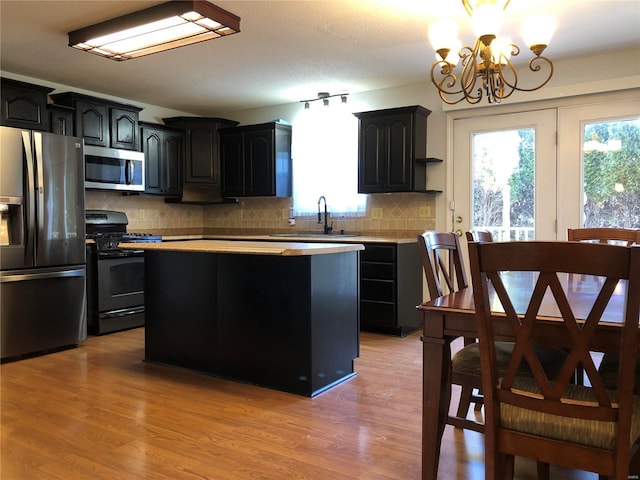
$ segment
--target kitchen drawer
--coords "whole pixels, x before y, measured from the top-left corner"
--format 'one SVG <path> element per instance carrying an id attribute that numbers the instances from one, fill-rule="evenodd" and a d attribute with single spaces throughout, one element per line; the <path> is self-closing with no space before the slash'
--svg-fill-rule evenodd
<path id="1" fill-rule="evenodd" d="M 395 264 L 391 263 L 367 262 L 361 262 L 361 278 L 371 279 L 394 280 L 395 278 Z"/>
<path id="2" fill-rule="evenodd" d="M 375 245 L 365 244 L 365 250 L 360 252 L 360 260 L 363 262 L 386 262 L 395 263 L 396 259 L 396 247 L 393 245 Z"/>
<path id="3" fill-rule="evenodd" d="M 396 285 L 394 281 L 382 280 L 375 280 L 361 279 L 361 300 L 367 300 L 393 302 L 395 301 L 395 287 Z"/>

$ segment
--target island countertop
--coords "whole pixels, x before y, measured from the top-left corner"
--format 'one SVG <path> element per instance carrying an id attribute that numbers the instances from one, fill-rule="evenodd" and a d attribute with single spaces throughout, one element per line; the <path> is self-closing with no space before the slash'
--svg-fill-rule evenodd
<path id="1" fill-rule="evenodd" d="M 291 256 L 305 256 L 323 254 L 330 254 L 361 250 L 364 250 L 364 245 L 349 243 L 323 243 L 256 241 L 220 240 L 184 240 L 182 241 L 171 241 L 151 243 L 129 243 L 123 242 L 119 244 L 119 248 L 141 250 L 190 252 L 262 255 Z"/>

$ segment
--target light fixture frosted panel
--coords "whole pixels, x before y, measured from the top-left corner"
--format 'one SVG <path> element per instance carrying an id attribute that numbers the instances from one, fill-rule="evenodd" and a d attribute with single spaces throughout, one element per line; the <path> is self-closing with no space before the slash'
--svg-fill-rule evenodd
<path id="1" fill-rule="evenodd" d="M 206 1 L 177 1 L 166 3 L 75 31 L 69 33 L 69 43 L 72 47 L 117 60 L 126 60 L 236 33 L 240 31 L 240 18 Z"/>

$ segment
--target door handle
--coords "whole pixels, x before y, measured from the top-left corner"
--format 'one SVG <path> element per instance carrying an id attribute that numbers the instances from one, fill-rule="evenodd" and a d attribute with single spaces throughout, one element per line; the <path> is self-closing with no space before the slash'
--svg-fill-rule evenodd
<path id="1" fill-rule="evenodd" d="M 461 237 L 463 233 L 461 229 L 457 229 L 456 231 L 455 229 L 455 234 L 459 237 Z"/>

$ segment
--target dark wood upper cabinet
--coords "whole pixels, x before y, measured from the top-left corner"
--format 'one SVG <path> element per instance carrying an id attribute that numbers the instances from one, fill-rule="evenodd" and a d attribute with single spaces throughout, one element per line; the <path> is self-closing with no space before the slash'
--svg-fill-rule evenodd
<path id="1" fill-rule="evenodd" d="M 236 126 L 238 122 L 220 118 L 196 117 L 173 117 L 163 119 L 165 125 L 182 129 L 185 133 L 184 162 L 184 184 L 207 184 L 217 186 L 221 185 L 220 174 L 219 137 L 218 130 L 222 128 Z"/>
<path id="2" fill-rule="evenodd" d="M 5 78 L 0 78 L 0 90 L 1 102 L 0 125 L 37 130 L 48 131 L 49 127 L 49 120 L 47 110 L 47 95 L 55 89 Z"/>
<path id="3" fill-rule="evenodd" d="M 353 113 L 359 120 L 359 162 L 358 189 L 359 193 L 418 192 L 431 191 L 426 189 L 426 165 L 433 160 L 426 158 L 426 146 L 427 120 L 430 110 L 420 106 L 412 106 L 390 109 Z"/>
<path id="4" fill-rule="evenodd" d="M 222 184 L 222 196 L 227 197 L 256 196 L 268 196 L 291 197 L 292 190 L 291 126 L 274 122 L 224 129 L 220 131 L 220 141 Z"/>
<path id="5" fill-rule="evenodd" d="M 166 127 L 159 124 L 140 122 L 141 129 L 142 149 L 145 155 L 146 166 L 145 193 L 170 197 L 179 197 L 181 193 L 181 176 L 183 157 L 184 131 Z"/>
<path id="6" fill-rule="evenodd" d="M 130 105 L 122 104 L 73 92 L 54 94 L 50 96 L 56 104 L 75 108 L 74 135 L 84 138 L 86 145 L 133 150 L 140 151 L 139 126 L 139 113 L 143 108 Z"/>
<path id="7" fill-rule="evenodd" d="M 118 148 L 134 150 L 139 150 L 138 117 L 138 112 L 131 109 L 127 109 L 119 107 L 111 107 L 109 116 L 110 124 L 110 140 L 112 148 Z"/>
<path id="8" fill-rule="evenodd" d="M 75 111 L 73 108 L 54 104 L 50 104 L 46 106 L 49 113 L 49 132 L 61 135 L 70 136 L 74 136 L 74 119 Z"/>

